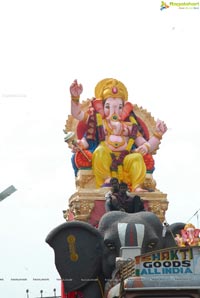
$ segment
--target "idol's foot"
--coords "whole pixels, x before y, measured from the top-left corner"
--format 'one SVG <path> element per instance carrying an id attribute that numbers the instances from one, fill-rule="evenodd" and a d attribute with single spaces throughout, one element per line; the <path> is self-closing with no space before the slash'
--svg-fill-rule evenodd
<path id="1" fill-rule="evenodd" d="M 108 178 L 104 181 L 104 184 L 110 184 L 111 177 L 110 179 L 110 177 Z"/>
<path id="2" fill-rule="evenodd" d="M 107 178 L 101 186 L 102 187 L 111 187 L 110 179 L 112 178 Z"/>
<path id="3" fill-rule="evenodd" d="M 144 189 L 140 187 L 136 187 L 134 190 L 134 192 L 148 192 L 148 190 L 146 189 Z"/>

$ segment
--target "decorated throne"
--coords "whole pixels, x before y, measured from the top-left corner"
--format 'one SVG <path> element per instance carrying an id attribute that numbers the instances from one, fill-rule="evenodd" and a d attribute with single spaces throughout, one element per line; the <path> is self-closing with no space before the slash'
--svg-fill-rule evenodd
<path id="1" fill-rule="evenodd" d="M 80 220 L 85 221 L 95 226 L 97 226 L 101 217 L 105 212 L 105 194 L 109 189 L 109 187 L 103 187 L 99 189 L 96 189 L 95 184 L 95 178 L 91 166 L 92 152 L 81 150 L 74 155 L 74 160 L 78 169 L 74 179 L 75 179 L 76 192 L 69 198 L 69 202 L 67 210 L 64 211 L 64 217 L 67 221 L 76 220 Z M 158 152 L 159 146 L 155 151 L 150 154 L 144 155 L 144 160 L 146 167 L 146 176 L 143 184 L 143 188 L 149 191 L 139 193 L 139 196 L 143 199 L 146 210 L 154 212 L 162 222 L 165 220 L 165 213 L 168 208 L 167 194 L 161 192 L 157 187 L 157 185 L 153 175 L 155 169 L 154 164 L 154 155 Z M 72 115 L 69 115 L 66 121 L 64 132 L 68 137 L 66 141 L 70 149 L 71 144 L 75 144 L 77 139 L 81 139 L 84 135 L 86 129 L 86 125 L 84 122 L 76 120 Z M 134 105 L 134 112 L 137 117 L 137 119 L 144 132 L 146 141 L 155 133 L 156 121 L 149 112 L 141 107 Z M 86 101 L 82 101 L 81 106 L 81 110 L 86 111 L 89 109 L 92 99 L 87 99 Z"/>

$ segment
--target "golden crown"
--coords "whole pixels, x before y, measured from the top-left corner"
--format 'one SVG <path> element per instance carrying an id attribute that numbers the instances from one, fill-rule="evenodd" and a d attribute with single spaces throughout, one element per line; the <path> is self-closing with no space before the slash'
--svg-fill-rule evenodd
<path id="1" fill-rule="evenodd" d="M 124 101 L 128 100 L 128 94 L 127 89 L 123 83 L 118 80 L 111 78 L 106 78 L 97 83 L 96 87 L 95 88 L 95 98 L 105 100 L 110 97 L 115 98 L 120 98 L 124 100 Z"/>

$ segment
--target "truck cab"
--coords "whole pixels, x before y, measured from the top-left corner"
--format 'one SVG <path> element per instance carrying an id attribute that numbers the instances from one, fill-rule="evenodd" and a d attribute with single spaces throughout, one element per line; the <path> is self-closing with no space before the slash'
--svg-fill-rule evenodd
<path id="1" fill-rule="evenodd" d="M 195 246 L 193 247 L 175 247 L 164 249 L 141 255 L 137 255 L 131 259 L 130 254 L 131 249 L 129 247 L 129 256 L 127 259 L 122 255 L 121 259 L 116 261 L 122 263 L 118 266 L 121 274 L 121 281 L 108 291 L 107 298 L 151 298 L 155 297 L 158 298 L 175 297 L 188 298 L 186 297 L 195 298 L 200 297 L 200 246 Z M 128 267 L 131 263 L 132 268 L 128 273 Z M 133 252 L 137 251 L 134 247 Z"/>

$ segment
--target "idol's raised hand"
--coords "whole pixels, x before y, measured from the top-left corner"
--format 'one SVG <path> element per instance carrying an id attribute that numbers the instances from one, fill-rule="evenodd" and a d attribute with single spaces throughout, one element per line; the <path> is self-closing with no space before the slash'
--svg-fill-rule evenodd
<path id="1" fill-rule="evenodd" d="M 70 91 L 72 98 L 79 98 L 81 93 L 82 93 L 83 89 L 83 86 L 80 84 L 78 84 L 77 80 L 73 80 L 75 81 L 71 84 L 70 89 Z"/>

